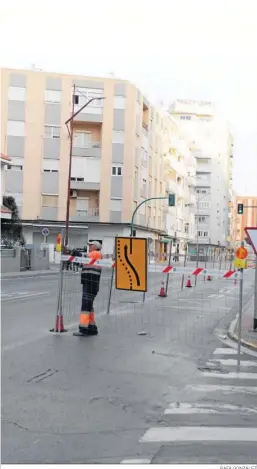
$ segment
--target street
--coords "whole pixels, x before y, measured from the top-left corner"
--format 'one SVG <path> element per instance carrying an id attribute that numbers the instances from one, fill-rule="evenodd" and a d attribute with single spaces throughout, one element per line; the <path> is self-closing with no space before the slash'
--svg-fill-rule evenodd
<path id="1" fill-rule="evenodd" d="M 149 275 L 149 289 L 144 300 L 142 293 L 113 291 L 110 314 L 106 314 L 111 272 L 105 271 L 103 276 L 96 308 L 99 336 L 86 338 L 73 337 L 72 333 L 77 328 L 81 295 L 80 274 L 66 274 L 64 281 L 64 322 L 69 332 L 61 334 L 50 333 L 49 329 L 54 326 L 57 303 L 58 275 L 2 280 L 2 463 L 123 463 L 136 461 L 140 463 L 254 463 L 257 459 L 257 353 L 242 347 L 240 374 L 236 373 L 236 344 L 226 337 L 229 324 L 236 316 L 238 304 L 238 285 L 232 280 L 221 279 L 208 282 L 199 277 L 196 287 L 180 289 L 181 275 L 171 276 L 167 299 L 157 297 L 163 277 L 161 273 Z M 253 271 L 245 272 L 244 291 L 244 306 L 253 295 Z"/>

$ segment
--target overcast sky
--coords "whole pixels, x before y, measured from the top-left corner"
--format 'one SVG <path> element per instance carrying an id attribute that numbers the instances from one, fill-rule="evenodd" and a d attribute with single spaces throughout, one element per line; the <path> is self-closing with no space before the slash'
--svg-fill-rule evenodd
<path id="1" fill-rule="evenodd" d="M 154 104 L 163 101 L 167 107 L 174 98 L 205 99 L 214 101 L 219 110 L 229 121 L 235 138 L 234 179 L 234 189 L 240 194 L 257 195 L 257 29 L 256 25 L 257 11 L 257 1 L 253 0 L 126 0 L 77 0 L 66 4 L 60 0 L 0 0 L 0 66 L 31 68 L 32 63 L 42 70 L 90 75 L 114 76 L 135 82 Z"/>

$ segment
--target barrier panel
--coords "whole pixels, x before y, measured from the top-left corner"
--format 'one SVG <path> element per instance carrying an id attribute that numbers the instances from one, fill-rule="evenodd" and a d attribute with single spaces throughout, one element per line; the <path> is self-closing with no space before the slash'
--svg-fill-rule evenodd
<path id="1" fill-rule="evenodd" d="M 224 317 L 232 312 L 234 316 L 238 307 L 238 299 L 239 291 L 237 279 L 238 273 L 233 271 L 208 270 L 201 267 L 197 269 L 191 264 L 185 267 L 161 265 L 154 263 L 149 264 L 148 281 L 148 290 L 146 294 L 139 292 L 115 290 L 115 264 L 111 258 L 95 262 L 102 265 L 102 271 L 99 291 L 94 301 L 96 320 L 100 333 L 120 334 L 129 337 L 136 335 L 142 335 L 152 339 L 159 339 L 175 343 L 182 340 L 188 345 L 195 343 L 203 344 L 205 340 L 204 334 L 199 335 L 199 331 L 213 330 Z M 64 326 L 75 330 L 78 326 L 82 300 L 81 270 L 80 263 L 94 263 L 86 258 L 77 258 L 70 256 L 62 256 L 62 263 L 60 274 L 58 305 L 58 310 L 63 318 Z M 165 286 L 168 279 L 167 297 L 159 297 L 162 282 Z M 193 279 L 196 275 L 198 280 L 196 286 L 192 283 L 192 289 L 186 286 L 188 279 Z M 245 276 L 251 278 L 253 270 L 249 269 Z M 248 288 L 246 294 L 250 293 Z M 207 280 L 210 274 L 211 279 Z"/>

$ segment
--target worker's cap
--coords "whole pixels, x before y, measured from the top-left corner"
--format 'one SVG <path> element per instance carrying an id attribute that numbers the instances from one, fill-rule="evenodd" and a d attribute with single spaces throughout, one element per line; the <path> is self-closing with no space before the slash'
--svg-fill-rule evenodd
<path id="1" fill-rule="evenodd" d="M 93 245 L 97 248 L 95 249 L 101 250 L 102 248 L 102 246 L 100 242 L 96 241 L 91 241 L 86 244 L 91 245 Z"/>

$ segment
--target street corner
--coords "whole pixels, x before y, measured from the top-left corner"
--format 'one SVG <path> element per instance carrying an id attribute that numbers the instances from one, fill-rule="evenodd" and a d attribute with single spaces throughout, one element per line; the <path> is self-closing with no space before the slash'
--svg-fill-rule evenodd
<path id="1" fill-rule="evenodd" d="M 248 330 L 246 333 L 246 330 L 243 338 L 241 338 L 241 345 L 253 351 L 257 352 L 257 330 L 256 332 Z M 234 318 L 230 325 L 227 334 L 228 338 L 229 338 L 235 342 L 238 342 L 238 318 L 237 316 L 235 320 Z M 256 335 L 256 338 L 251 336 Z"/>

